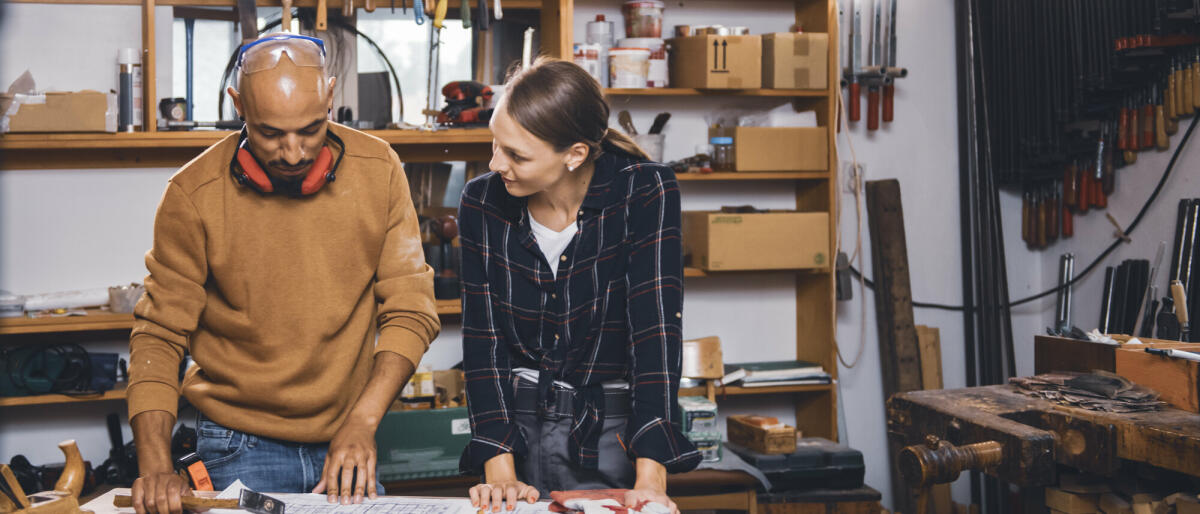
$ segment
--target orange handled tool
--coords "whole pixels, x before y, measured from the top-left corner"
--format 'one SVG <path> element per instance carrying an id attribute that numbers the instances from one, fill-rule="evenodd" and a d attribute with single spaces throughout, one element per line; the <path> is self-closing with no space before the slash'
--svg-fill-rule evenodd
<path id="1" fill-rule="evenodd" d="M 868 105 L 867 122 L 868 130 L 876 130 L 879 128 L 880 106 L 880 92 L 878 86 L 868 86 Z"/>
<path id="2" fill-rule="evenodd" d="M 860 96 L 861 92 L 860 85 L 857 81 L 851 81 L 848 88 L 849 120 L 856 122 L 861 119 L 861 115 Z"/>
<path id="3" fill-rule="evenodd" d="M 1076 211 L 1081 214 L 1087 213 L 1092 199 L 1091 186 L 1092 181 L 1091 176 L 1086 167 L 1080 166 L 1078 173 L 1078 186 L 1076 207 Z"/>
<path id="4" fill-rule="evenodd" d="M 1122 150 L 1129 150 L 1129 145 L 1128 138 L 1129 134 L 1130 116 L 1130 110 L 1127 106 L 1122 106 L 1119 113 L 1118 132 L 1117 147 Z"/>
<path id="5" fill-rule="evenodd" d="M 1074 207 L 1077 202 L 1077 188 L 1078 184 L 1076 164 L 1070 163 L 1065 167 L 1062 185 L 1063 191 L 1062 195 L 1064 208 Z"/>
<path id="6" fill-rule="evenodd" d="M 882 121 L 891 123 L 894 118 L 894 99 L 895 87 L 893 82 L 890 79 L 883 87 Z"/>
<path id="7" fill-rule="evenodd" d="M 1063 239 L 1073 237 L 1073 215 L 1069 208 L 1064 205 L 1061 211 L 1061 232 Z"/>
<path id="8" fill-rule="evenodd" d="M 1139 149 L 1149 149 L 1155 145 L 1154 137 L 1154 104 L 1148 96 L 1141 108 L 1140 118 L 1141 122 L 1141 127 L 1139 145 Z"/>

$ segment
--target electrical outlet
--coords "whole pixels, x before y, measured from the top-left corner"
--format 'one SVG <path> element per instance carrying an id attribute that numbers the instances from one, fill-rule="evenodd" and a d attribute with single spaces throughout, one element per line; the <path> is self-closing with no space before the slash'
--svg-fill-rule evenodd
<path id="1" fill-rule="evenodd" d="M 862 180 L 865 173 L 865 165 L 859 162 L 857 166 L 850 161 L 842 161 L 843 178 L 843 183 L 846 191 L 851 193 L 855 192 L 860 181 Z"/>

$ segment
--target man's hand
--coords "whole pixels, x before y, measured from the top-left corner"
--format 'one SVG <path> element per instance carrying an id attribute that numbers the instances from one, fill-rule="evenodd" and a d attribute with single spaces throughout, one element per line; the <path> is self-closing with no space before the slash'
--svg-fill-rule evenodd
<path id="1" fill-rule="evenodd" d="M 651 459 L 639 458 L 636 461 L 636 474 L 637 478 L 634 487 L 626 493 L 625 506 L 632 509 L 637 508 L 642 502 L 647 501 L 660 504 L 670 509 L 672 514 L 680 514 L 678 507 L 666 494 L 666 471 L 663 465 Z"/>
<path id="2" fill-rule="evenodd" d="M 183 510 L 181 497 L 194 495 L 187 483 L 180 475 L 173 473 L 151 473 L 136 479 L 132 486 L 131 491 L 132 504 L 137 514 L 182 514 Z"/>
<path id="3" fill-rule="evenodd" d="M 339 495 L 341 504 L 361 503 L 365 494 L 372 499 L 377 498 L 375 471 L 376 473 L 376 460 L 375 425 L 347 419 L 331 441 L 324 464 L 322 480 L 313 488 L 313 493 L 327 493 L 329 503 L 337 503 Z"/>

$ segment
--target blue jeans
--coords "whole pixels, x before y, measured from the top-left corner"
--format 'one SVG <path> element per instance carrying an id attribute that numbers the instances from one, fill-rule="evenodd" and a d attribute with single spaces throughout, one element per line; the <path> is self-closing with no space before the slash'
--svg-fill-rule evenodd
<path id="1" fill-rule="evenodd" d="M 212 480 L 214 488 L 219 491 L 224 489 L 239 479 L 250 489 L 262 492 L 295 493 L 309 493 L 322 478 L 323 467 L 329 443 L 299 443 L 252 435 L 222 426 L 200 414 L 197 419 L 197 454 L 204 463 Z M 377 483 L 376 487 L 379 494 L 383 494 L 383 487 Z"/>

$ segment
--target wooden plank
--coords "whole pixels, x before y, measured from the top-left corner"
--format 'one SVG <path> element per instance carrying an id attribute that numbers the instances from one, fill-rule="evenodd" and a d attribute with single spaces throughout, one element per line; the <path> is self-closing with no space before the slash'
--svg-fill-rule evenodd
<path id="1" fill-rule="evenodd" d="M 827 171 L 810 171 L 806 172 L 718 172 L 702 174 L 698 173 L 681 173 L 676 175 L 677 180 L 682 182 L 689 181 L 750 181 L 773 180 L 823 180 L 831 178 Z"/>
<path id="2" fill-rule="evenodd" d="M 157 119 L 156 62 L 155 19 L 155 0 L 143 0 L 142 8 L 142 67 L 143 75 L 142 80 L 143 102 L 143 132 L 152 133 L 157 131 Z"/>
<path id="3" fill-rule="evenodd" d="M 875 283 L 874 293 L 877 327 L 885 400 L 898 393 L 920 390 L 922 386 L 921 362 L 912 304 L 904 222 L 899 182 L 895 179 L 866 182 L 866 194 L 872 256 L 872 267 Z M 893 496 L 897 509 L 906 512 L 913 512 L 912 496 L 896 466 L 896 457 L 903 444 L 895 437 L 889 437 L 889 454 Z"/>
<path id="4" fill-rule="evenodd" d="M 131 330 L 135 319 L 132 314 L 116 314 L 98 310 L 88 310 L 89 314 L 84 316 L 45 317 L 35 318 L 24 317 L 8 318 L 0 318 L 0 335 L 10 335 L 119 330 Z M 435 300 L 436 313 L 440 316 L 454 316 L 461 315 L 461 303 L 459 299 Z"/>
<path id="5" fill-rule="evenodd" d="M 143 5 L 143 0 L 8 0 L 13 3 L 71 5 Z M 158 5 L 169 6 L 190 6 L 231 7 L 236 5 L 236 0 L 163 0 L 157 2 Z M 541 0 L 505 0 L 503 4 L 504 10 L 535 10 L 540 9 L 542 5 Z M 295 0 L 292 6 L 311 8 L 317 6 L 317 0 Z M 280 7 L 280 0 L 256 0 L 256 6 L 261 7 Z M 456 14 L 461 5 L 461 0 L 449 0 L 449 11 Z M 328 4 L 331 9 L 343 5 L 343 0 L 331 0 Z M 365 0 L 353 0 L 356 7 L 361 8 L 365 5 Z"/>
<path id="6" fill-rule="evenodd" d="M 1116 347 L 1108 345 L 1055 336 L 1036 335 L 1034 339 L 1034 374 L 1040 374 L 1060 371 L 1089 373 L 1094 370 L 1116 372 L 1115 355 Z"/>
<path id="7" fill-rule="evenodd" d="M 56 394 L 10 397 L 0 397 L 0 408 L 5 407 L 40 405 L 49 405 L 69 403 L 78 403 L 125 400 L 126 396 L 125 389 L 126 384 L 122 382 L 117 384 L 115 388 L 102 394 L 90 395 L 72 395 Z"/>
<path id="8" fill-rule="evenodd" d="M 943 384 L 940 347 L 940 332 L 938 328 L 921 325 L 916 325 L 920 352 L 923 389 L 943 389 Z M 930 487 L 929 502 L 928 506 L 932 514 L 953 514 L 953 509 L 950 484 L 935 484 Z"/>
<path id="9" fill-rule="evenodd" d="M 570 59 L 573 54 L 573 16 L 574 0 L 543 0 L 540 16 L 540 53 L 549 56 Z M 507 9 L 507 3 L 503 6 Z"/>
<path id="10" fill-rule="evenodd" d="M 716 394 L 718 398 L 725 396 L 756 396 L 763 395 L 786 394 L 821 393 L 832 391 L 835 385 L 830 384 L 810 384 L 808 385 L 793 385 L 758 387 L 724 386 L 716 388 Z M 696 387 L 680 388 L 679 396 L 705 396 L 707 392 L 705 386 Z"/>
<path id="11" fill-rule="evenodd" d="M 921 325 L 916 325 L 918 339 L 922 377 L 922 389 L 943 389 L 943 384 L 940 348 L 940 332 L 938 328 Z"/>
<path id="12" fill-rule="evenodd" d="M 685 88 L 605 88 L 604 95 L 611 97 L 638 96 L 740 96 L 763 97 L 806 97 L 821 98 L 827 95 L 827 90 L 781 89 L 707 89 Z"/>

